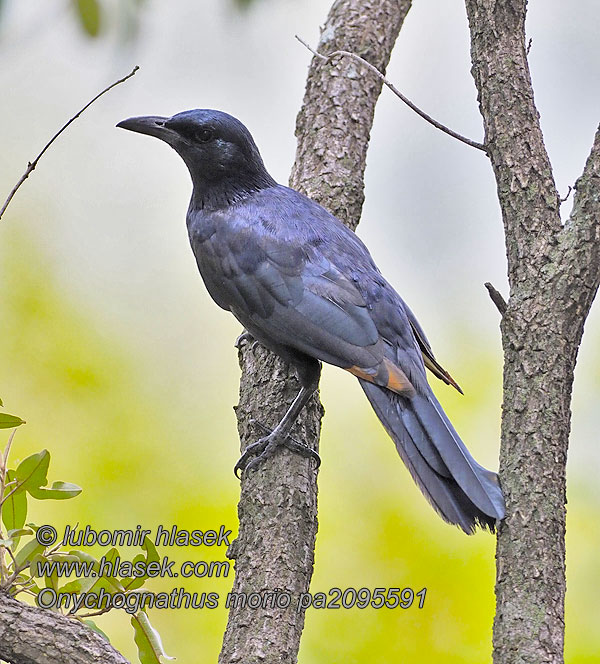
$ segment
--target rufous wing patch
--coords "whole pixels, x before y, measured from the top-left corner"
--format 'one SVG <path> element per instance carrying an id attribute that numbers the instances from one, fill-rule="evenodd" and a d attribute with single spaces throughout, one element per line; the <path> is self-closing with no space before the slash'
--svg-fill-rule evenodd
<path id="1" fill-rule="evenodd" d="M 377 368 L 366 369 L 355 366 L 350 367 L 346 370 L 358 377 L 391 390 L 403 396 L 414 396 L 415 390 L 404 372 L 392 362 L 385 357 L 381 363 Z"/>

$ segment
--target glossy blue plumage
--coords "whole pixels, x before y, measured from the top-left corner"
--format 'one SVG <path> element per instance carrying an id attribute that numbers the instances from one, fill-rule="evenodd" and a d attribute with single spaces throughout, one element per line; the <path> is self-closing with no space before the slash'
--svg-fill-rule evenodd
<path id="1" fill-rule="evenodd" d="M 477 524 L 493 528 L 504 515 L 504 501 L 496 475 L 475 462 L 443 411 L 427 382 L 424 363 L 446 382 L 454 382 L 437 363 L 426 338 L 414 315 L 379 271 L 361 240 L 323 207 L 294 190 L 275 183 L 266 170 L 251 135 L 238 120 L 218 111 L 196 110 L 165 118 L 135 118 L 120 123 L 123 127 L 159 137 L 173 147 L 188 164 L 194 187 L 187 215 L 188 236 L 206 287 L 217 304 L 232 313 L 254 337 L 295 366 L 305 388 L 314 379 L 316 359 L 353 371 L 419 487 L 443 518 L 470 533 Z M 391 370 L 408 379 L 410 391 L 395 386 Z"/>

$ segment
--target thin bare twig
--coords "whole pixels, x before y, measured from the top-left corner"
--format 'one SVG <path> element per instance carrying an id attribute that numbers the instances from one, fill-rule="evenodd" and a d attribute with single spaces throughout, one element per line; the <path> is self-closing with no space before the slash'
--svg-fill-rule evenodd
<path id="1" fill-rule="evenodd" d="M 127 75 L 111 84 L 99 93 L 92 99 L 63 125 L 48 142 L 33 161 L 29 162 L 26 170 L 10 192 L 0 211 L 0 220 L 12 199 L 20 187 L 36 167 L 39 161 L 44 154 L 60 135 L 86 110 L 98 99 L 112 89 L 132 77 L 138 70 L 140 66 L 135 66 L 133 70 Z"/>
<path id="2" fill-rule="evenodd" d="M 7 466 L 7 461 L 10 451 L 13 440 L 17 430 L 15 427 L 11 433 L 9 438 L 1 460 L 2 465 L 1 472 L 5 474 Z"/>
<path id="3" fill-rule="evenodd" d="M 503 317 L 507 309 L 507 304 L 502 295 L 490 282 L 485 282 L 484 285 L 488 291 L 490 297 L 496 306 L 501 315 Z"/>
<path id="4" fill-rule="evenodd" d="M 10 558 L 11 558 L 13 565 L 13 571 L 17 569 L 18 566 L 14 555 L 10 547 L 10 546 L 3 547 L 3 551 L 4 550 L 8 553 Z"/>
<path id="5" fill-rule="evenodd" d="M 86 613 L 82 614 L 78 614 L 74 613 L 74 609 L 69 610 L 69 612 L 65 615 L 68 617 L 72 617 L 80 620 L 98 616 L 106 613 L 112 609 L 109 606 L 108 608 L 100 609 L 93 612 Z"/>
<path id="6" fill-rule="evenodd" d="M 359 55 L 346 50 L 337 50 L 326 56 L 312 49 L 303 39 L 296 35 L 296 39 L 303 45 L 316 57 L 326 62 L 337 56 L 344 56 L 352 58 L 363 64 L 367 67 L 399 98 L 408 106 L 421 117 L 438 129 L 458 140 L 470 146 L 487 153 L 487 149 L 484 144 L 474 141 L 456 132 L 437 121 L 419 108 L 402 93 L 375 67 Z"/>
<path id="7" fill-rule="evenodd" d="M 3 585 L 3 589 L 6 588 L 10 588 L 14 581 L 19 577 L 20 573 L 26 569 L 27 565 L 19 566 L 14 567 L 12 573 L 6 580 Z"/>
<path id="8" fill-rule="evenodd" d="M 530 52 L 532 45 L 532 38 L 530 38 L 527 45 L 526 50 L 526 55 L 528 56 Z"/>
<path id="9" fill-rule="evenodd" d="M 0 508 L 4 501 L 4 495 L 7 485 L 6 481 L 7 471 L 7 461 L 13 440 L 17 430 L 15 427 L 10 435 L 5 449 L 2 455 L 0 455 Z M 0 585 L 4 586 L 4 547 L 0 547 Z M 3 537 L 3 531 L 0 523 L 0 537 Z"/>
<path id="10" fill-rule="evenodd" d="M 4 503 L 9 498 L 24 484 L 25 480 L 18 482 L 16 479 L 14 488 L 5 495 L 1 496 L 0 501 L 0 508 Z M 7 486 L 13 484 L 13 482 L 11 482 L 7 484 Z"/>
<path id="11" fill-rule="evenodd" d="M 562 203 L 566 202 L 570 195 L 573 189 L 573 187 L 569 185 L 568 188 L 568 190 L 565 196 L 561 198 L 559 198 L 559 202 L 562 204 Z"/>

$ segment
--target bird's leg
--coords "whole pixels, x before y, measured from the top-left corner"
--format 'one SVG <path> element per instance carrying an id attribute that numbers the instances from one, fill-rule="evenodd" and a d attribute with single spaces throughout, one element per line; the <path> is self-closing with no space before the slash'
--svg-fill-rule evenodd
<path id="1" fill-rule="evenodd" d="M 317 452 L 306 445 L 296 440 L 289 435 L 292 426 L 316 388 L 316 384 L 309 387 L 302 387 L 288 410 L 276 427 L 271 432 L 263 425 L 258 423 L 262 429 L 270 433 L 258 441 L 248 446 L 234 467 L 234 473 L 239 478 L 238 471 L 247 471 L 255 467 L 262 461 L 272 455 L 279 446 L 283 446 L 292 451 L 306 457 L 315 459 L 318 468 L 320 464 L 320 458 Z M 254 456 L 253 461 L 249 460 Z"/>
<path id="2" fill-rule="evenodd" d="M 320 467 L 321 461 L 320 456 L 313 450 L 305 444 L 299 441 L 290 435 L 289 434 L 282 444 L 291 451 L 297 453 L 302 456 L 315 459 L 316 463 L 316 468 Z M 256 420 L 251 420 L 251 423 L 256 425 L 267 435 L 273 433 L 270 429 L 260 422 Z M 263 451 L 266 445 L 261 442 L 250 445 L 246 450 L 255 445 L 263 445 Z"/>

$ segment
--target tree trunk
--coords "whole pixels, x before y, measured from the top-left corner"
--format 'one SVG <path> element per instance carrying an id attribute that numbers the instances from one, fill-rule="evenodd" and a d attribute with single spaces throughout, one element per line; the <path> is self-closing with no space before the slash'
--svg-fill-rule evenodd
<path id="1" fill-rule="evenodd" d="M 507 516 L 498 533 L 497 564 L 497 609 L 494 627 L 494 664 L 537 663 L 557 664 L 563 661 L 565 574 L 566 463 L 570 422 L 570 408 L 573 374 L 584 323 L 598 286 L 600 272 L 599 195 L 600 146 L 598 136 L 579 183 L 571 220 L 563 227 L 560 216 L 560 204 L 535 105 L 525 46 L 525 0 L 466 0 L 471 36 L 472 72 L 476 83 L 485 130 L 485 141 L 496 179 L 505 232 L 510 295 L 501 326 L 504 355 L 504 388 L 500 464 L 500 477 L 507 504 Z"/>
<path id="2" fill-rule="evenodd" d="M 16 664 L 41 664 L 49 662 L 56 664 L 91 664 L 99 661 L 105 664 L 129 664 L 127 660 L 102 637 L 80 622 L 52 611 L 31 606 L 1 593 L 0 598 L 0 660 Z"/>
<path id="3" fill-rule="evenodd" d="M 305 611 L 297 611 L 298 594 L 308 591 L 312 574 L 317 523 L 317 475 L 313 462 L 282 450 L 247 476 L 243 476 L 238 510 L 240 524 L 239 535 L 227 554 L 236 561 L 233 593 L 259 593 L 271 600 L 277 596 L 266 594 L 279 589 L 292 598 L 289 607 L 270 606 L 257 608 L 231 606 L 219 663 L 227 664 L 236 662 L 286 664 L 296 663 Z M 354 229 L 359 221 L 363 200 L 365 158 L 376 101 L 381 90 L 381 82 L 347 59 L 330 64 L 314 58 L 310 67 L 304 102 L 297 121 L 298 150 L 290 184 L 322 204 Z M 385 69 L 397 36 L 411 3 L 407 0 L 338 0 L 332 7 L 321 34 L 319 50 L 325 53 L 344 48 L 356 52 L 380 69 Z M 242 450 L 263 433 L 251 423 L 254 418 L 273 428 L 285 412 L 299 388 L 294 371 L 263 347 L 245 345 L 240 349 L 241 381 L 237 414 Z M 292 434 L 317 451 L 323 409 L 316 395 L 302 414 Z"/>

